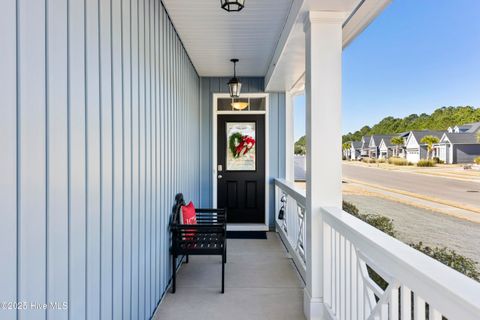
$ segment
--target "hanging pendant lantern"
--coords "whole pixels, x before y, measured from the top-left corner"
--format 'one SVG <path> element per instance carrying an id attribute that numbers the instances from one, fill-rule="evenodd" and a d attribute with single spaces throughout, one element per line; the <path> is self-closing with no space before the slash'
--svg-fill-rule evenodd
<path id="1" fill-rule="evenodd" d="M 221 7 L 225 10 L 229 12 L 236 12 L 241 11 L 244 7 L 245 0 L 221 0 Z"/>
<path id="2" fill-rule="evenodd" d="M 236 63 L 240 60 L 236 59 L 231 59 L 230 61 L 234 63 L 234 75 L 233 77 L 228 83 L 230 94 L 230 95 L 232 98 L 236 98 L 240 96 L 241 87 L 242 85 L 238 78 L 236 78 Z"/>

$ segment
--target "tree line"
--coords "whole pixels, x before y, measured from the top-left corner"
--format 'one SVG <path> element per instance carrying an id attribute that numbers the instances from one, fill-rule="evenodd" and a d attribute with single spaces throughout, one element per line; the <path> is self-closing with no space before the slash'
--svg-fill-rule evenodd
<path id="1" fill-rule="evenodd" d="M 433 113 L 429 115 L 425 113 L 419 114 L 412 114 L 403 118 L 397 118 L 390 116 L 386 117 L 376 124 L 371 127 L 367 125 L 354 132 L 350 132 L 342 136 L 342 143 L 353 141 L 360 141 L 362 136 L 377 134 L 393 134 L 415 130 L 445 130 L 449 127 L 462 124 L 480 121 L 480 108 L 476 108 L 472 106 L 459 106 L 455 107 L 452 106 L 448 107 L 443 107 L 436 109 Z M 295 142 L 295 154 L 306 154 L 306 139 L 303 135 L 299 140 Z"/>
<path id="2" fill-rule="evenodd" d="M 443 107 L 436 109 L 433 113 L 429 115 L 425 113 L 419 114 L 412 114 L 403 118 L 386 117 L 376 124 L 371 127 L 365 126 L 354 132 L 343 135 L 342 142 L 353 141 L 360 141 L 362 136 L 366 135 L 381 134 L 392 134 L 416 130 L 445 130 L 449 127 L 462 124 L 480 121 L 480 108 L 476 108 L 471 106 L 459 106 L 455 107 L 452 106 L 448 107 Z"/>

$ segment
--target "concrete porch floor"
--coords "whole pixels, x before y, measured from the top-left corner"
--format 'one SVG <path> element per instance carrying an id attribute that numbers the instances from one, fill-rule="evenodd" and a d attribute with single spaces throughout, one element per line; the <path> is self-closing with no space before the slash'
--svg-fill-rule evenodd
<path id="1" fill-rule="evenodd" d="M 287 320 L 305 319 L 303 313 L 303 283 L 277 234 L 270 231 L 267 240 L 229 239 L 227 245 L 228 254 L 226 267 L 225 284 L 225 294 L 220 294 L 221 282 L 221 256 L 191 256 L 189 263 L 182 266 L 177 274 L 177 290 L 175 294 L 168 293 L 154 314 L 153 319 L 160 320 L 195 319 L 200 320 L 204 319 L 215 320 L 226 319 L 233 320 L 237 319 L 248 320 L 264 319 Z"/>

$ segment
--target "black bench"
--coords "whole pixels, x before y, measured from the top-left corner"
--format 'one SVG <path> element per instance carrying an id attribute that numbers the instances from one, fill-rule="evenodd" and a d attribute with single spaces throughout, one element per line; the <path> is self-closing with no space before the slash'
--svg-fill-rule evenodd
<path id="1" fill-rule="evenodd" d="M 222 255 L 222 287 L 221 292 L 224 293 L 224 280 L 226 257 L 226 216 L 227 214 L 225 209 L 196 209 L 196 214 L 197 224 L 181 224 L 180 219 L 181 207 L 186 204 L 182 194 L 177 194 L 175 198 L 175 204 L 170 222 L 171 237 L 172 273 L 172 293 L 176 292 L 176 273 L 177 257 L 182 256 L 186 256 L 186 262 L 187 264 L 189 255 Z"/>

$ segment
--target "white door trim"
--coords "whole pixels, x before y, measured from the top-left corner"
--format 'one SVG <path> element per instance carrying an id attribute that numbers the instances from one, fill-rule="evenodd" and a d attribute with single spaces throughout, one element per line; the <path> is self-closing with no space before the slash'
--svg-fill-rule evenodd
<path id="1" fill-rule="evenodd" d="M 212 134 L 211 138 L 212 144 L 212 161 L 211 165 L 212 171 L 212 207 L 217 208 L 217 119 L 218 115 L 225 114 L 241 115 L 264 114 L 265 116 L 265 224 L 248 223 L 242 224 L 229 224 L 227 227 L 228 230 L 255 231 L 261 230 L 265 231 L 269 230 L 270 207 L 269 204 L 270 200 L 269 167 L 269 93 L 251 93 L 241 94 L 239 98 L 265 98 L 265 111 L 217 111 L 217 98 L 230 98 L 229 93 L 213 93 L 212 116 Z"/>

